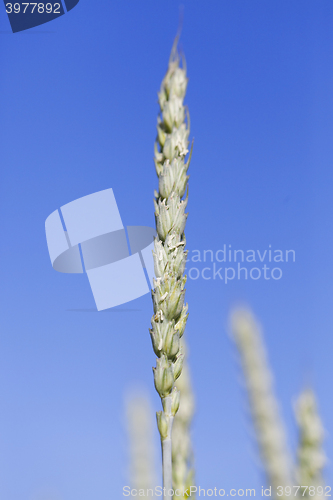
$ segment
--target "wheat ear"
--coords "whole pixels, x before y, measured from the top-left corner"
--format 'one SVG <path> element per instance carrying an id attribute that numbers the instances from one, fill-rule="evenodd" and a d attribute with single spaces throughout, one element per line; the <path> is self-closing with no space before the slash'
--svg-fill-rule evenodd
<path id="1" fill-rule="evenodd" d="M 279 486 L 284 488 L 293 484 L 291 477 L 292 463 L 287 446 L 286 433 L 280 415 L 279 406 L 273 390 L 273 378 L 269 366 L 261 330 L 251 312 L 247 310 L 236 310 L 232 315 L 232 332 L 239 352 L 250 404 L 250 408 L 255 428 L 263 465 L 266 473 L 268 483 L 273 489 L 272 495 L 277 495 Z"/>
<path id="2" fill-rule="evenodd" d="M 155 461 L 154 444 L 152 428 L 151 404 L 148 395 L 142 392 L 138 394 L 132 394 L 127 397 L 126 406 L 127 424 L 129 439 L 130 473 L 130 478 L 131 488 L 135 489 L 139 492 L 140 496 L 145 498 L 150 495 L 146 490 L 151 490 L 156 486 L 155 469 Z"/>
<path id="3" fill-rule="evenodd" d="M 163 473 L 163 484 L 166 490 L 166 500 L 172 500 L 172 461 L 171 438 L 173 419 L 179 407 L 180 395 L 174 383 L 181 374 L 184 356 L 180 347 L 180 339 L 184 332 L 187 319 L 187 306 L 184 302 L 186 277 L 184 273 L 186 263 L 185 238 L 184 232 L 187 216 L 185 212 L 188 198 L 182 200 L 185 193 L 188 181 L 187 171 L 189 166 L 189 160 L 185 163 L 185 157 L 188 152 L 189 118 L 183 103 L 187 85 L 186 67 L 184 59 L 182 67 L 176 39 L 173 46 L 166 75 L 163 80 L 158 97 L 160 108 L 157 127 L 157 139 L 155 145 L 155 165 L 158 178 L 159 190 L 155 192 L 155 212 L 157 236 L 154 242 L 153 258 L 156 279 L 152 293 L 154 312 L 151 322 L 150 334 L 154 351 L 157 356 L 156 368 L 153 368 L 155 387 L 162 400 L 163 411 L 157 412 L 157 423 L 161 438 Z"/>
<path id="4" fill-rule="evenodd" d="M 191 377 L 187 359 L 187 349 L 184 341 L 182 338 L 182 347 L 186 355 L 181 375 L 177 381 L 177 387 L 181 394 L 181 403 L 174 420 L 172 434 L 172 451 L 173 473 L 173 487 L 175 491 L 185 492 L 185 496 L 174 496 L 174 499 L 185 499 L 189 497 L 190 487 L 194 485 L 193 451 L 190 432 L 190 427 L 194 412 L 194 399 L 191 381 Z M 191 494 L 191 498 L 194 498 L 194 494 Z"/>
<path id="5" fill-rule="evenodd" d="M 298 465 L 296 470 L 297 484 L 311 486 L 315 488 L 315 494 L 311 495 L 308 489 L 304 495 L 312 498 L 319 498 L 317 487 L 324 487 L 323 476 L 323 469 L 326 462 L 326 457 L 322 447 L 325 432 L 318 412 L 315 395 L 312 389 L 306 388 L 300 395 L 295 405 L 295 412 L 299 430 Z"/>

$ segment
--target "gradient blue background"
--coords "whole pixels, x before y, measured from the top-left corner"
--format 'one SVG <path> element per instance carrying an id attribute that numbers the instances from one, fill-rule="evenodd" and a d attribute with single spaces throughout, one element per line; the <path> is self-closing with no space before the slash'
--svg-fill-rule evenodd
<path id="1" fill-rule="evenodd" d="M 44 224 L 46 217 L 59 206 L 83 196 L 112 186 L 125 225 L 153 225 L 153 191 L 157 185 L 153 160 L 158 91 L 178 23 L 179 2 L 82 0 L 75 9 L 55 21 L 26 32 L 12 35 L 4 7 L 0 8 L 1 245 L 0 416 L 0 497 L 6 500 L 81 500 L 122 498 L 122 486 L 128 484 L 124 392 L 139 381 L 150 390 L 155 410 L 161 407 L 153 388 L 151 368 L 155 361 L 148 332 L 152 308 L 149 295 L 115 309 L 97 314 L 86 275 L 63 275 L 52 270 L 46 246 Z M 285 265 L 281 281 L 189 281 L 186 290 L 191 312 L 187 331 L 197 406 L 193 431 L 198 485 L 208 488 L 259 488 L 264 484 L 252 432 L 235 349 L 227 334 L 228 316 L 231 306 L 239 301 L 250 304 L 263 325 L 277 391 L 293 451 L 298 441 L 291 402 L 307 382 L 316 390 L 327 435 L 325 447 L 329 459 L 333 457 L 332 427 L 333 267 L 332 262 L 333 122 L 333 3 L 329 0 L 243 0 L 185 1 L 184 25 L 181 40 L 186 55 L 190 80 L 186 100 L 191 113 L 191 136 L 195 138 L 190 184 L 189 216 L 186 234 L 189 249 L 220 249 L 225 244 L 241 249 L 294 248 L 297 262 Z M 332 464 L 326 468 L 327 485 L 332 482 Z"/>

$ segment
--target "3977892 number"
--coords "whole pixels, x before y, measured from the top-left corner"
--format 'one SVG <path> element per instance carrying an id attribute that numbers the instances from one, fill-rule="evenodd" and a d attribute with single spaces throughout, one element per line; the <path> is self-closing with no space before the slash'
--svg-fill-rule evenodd
<path id="1" fill-rule="evenodd" d="M 295 495 L 306 497 L 316 496 L 331 497 L 331 486 L 322 487 L 324 486 L 307 486 L 299 485 L 297 486 L 288 486 L 284 487 L 280 486 L 277 487 L 277 496 L 297 496 Z"/>
<path id="2" fill-rule="evenodd" d="M 9 14 L 14 13 L 16 14 L 21 13 L 25 14 L 32 13 L 36 13 L 61 14 L 60 7 L 60 3 L 29 3 L 6 3 L 6 12 Z"/>

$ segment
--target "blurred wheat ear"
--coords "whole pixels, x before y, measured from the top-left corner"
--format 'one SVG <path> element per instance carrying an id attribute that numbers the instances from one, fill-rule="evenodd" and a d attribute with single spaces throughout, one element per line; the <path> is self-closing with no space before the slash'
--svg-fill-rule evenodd
<path id="1" fill-rule="evenodd" d="M 293 464 L 287 445 L 286 432 L 280 414 L 279 406 L 273 390 L 273 377 L 269 365 L 261 329 L 250 310 L 244 309 L 233 310 L 231 317 L 231 333 L 238 349 L 251 411 L 262 462 L 266 475 L 268 485 L 272 486 L 272 495 L 279 493 L 277 487 L 283 487 L 283 494 L 286 487 L 296 484 L 292 476 Z M 282 495 L 276 498 L 286 498 Z"/>
<path id="2" fill-rule="evenodd" d="M 128 395 L 126 399 L 126 407 L 127 425 L 129 441 L 130 473 L 130 486 L 140 492 L 140 498 L 152 497 L 152 492 L 146 493 L 149 489 L 153 490 L 157 484 L 155 466 L 155 454 L 153 432 L 153 427 L 152 410 L 150 400 L 148 396 L 144 391 L 133 393 Z"/>
<path id="3" fill-rule="evenodd" d="M 325 432 L 318 412 L 316 398 L 314 392 L 311 388 L 306 388 L 301 393 L 294 406 L 296 418 L 299 430 L 299 444 L 297 456 L 296 477 L 298 484 L 311 486 L 315 488 L 315 493 L 313 496 L 313 490 L 307 490 L 303 497 L 319 499 L 324 497 L 318 494 L 318 487 L 324 487 L 323 470 L 326 463 L 326 457 L 322 448 Z"/>
<path id="4" fill-rule="evenodd" d="M 190 371 L 187 360 L 184 361 L 182 373 L 177 381 L 177 387 L 180 391 L 181 395 L 181 400 L 179 409 L 174 420 L 172 432 L 172 453 L 173 475 L 173 487 L 175 491 L 178 489 L 182 492 L 187 490 L 189 492 L 190 486 L 195 486 L 194 473 L 194 464 L 193 449 L 191 439 L 190 428 L 195 409 L 194 404 L 194 397 L 192 388 Z M 182 338 L 182 347 L 187 359 L 188 353 L 188 350 Z M 185 499 L 189 496 L 175 496 L 174 499 Z M 190 498 L 194 498 L 193 493 Z"/>

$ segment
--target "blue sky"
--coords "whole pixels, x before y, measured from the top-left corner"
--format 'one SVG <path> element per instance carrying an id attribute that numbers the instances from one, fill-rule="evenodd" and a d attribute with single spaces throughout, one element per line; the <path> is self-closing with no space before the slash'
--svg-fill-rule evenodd
<path id="1" fill-rule="evenodd" d="M 86 276 L 62 275 L 51 268 L 43 227 L 48 214 L 68 202 L 103 189 L 113 188 L 124 225 L 154 225 L 153 192 L 157 185 L 153 159 L 158 91 L 178 24 L 179 2 L 82 0 L 72 11 L 52 22 L 26 32 L 11 34 L 4 6 L 0 10 L 0 38 L 1 224 L 4 244 L 1 249 L 0 420 L 0 497 L 9 500 L 37 500 L 43 490 L 62 500 L 119 499 L 127 477 L 126 435 L 123 404 L 125 391 L 138 381 L 150 391 L 153 407 L 160 410 L 160 403 L 154 391 L 151 368 L 155 362 L 148 331 L 152 308 L 149 294 L 113 310 L 97 313 Z M 333 345 L 332 293 L 333 87 L 333 6 L 329 0 L 280 1 L 211 0 L 207 2 L 185 0 L 181 43 L 187 58 L 189 85 L 186 99 L 191 115 L 191 135 L 194 139 L 186 235 L 189 250 L 222 249 L 225 243 L 235 249 L 295 249 L 296 262 L 281 263 L 281 280 L 188 280 L 187 296 L 190 312 L 187 333 L 197 408 L 193 429 L 198 484 L 203 487 L 260 488 L 263 483 L 235 350 L 227 334 L 229 308 L 240 302 L 249 304 L 262 324 L 292 450 L 298 441 L 291 403 L 307 382 L 312 384 L 318 396 L 321 415 L 327 432 L 325 449 L 329 459 L 333 457 L 332 351 Z M 332 479 L 332 466 L 328 464 L 325 477 L 328 485 Z"/>

